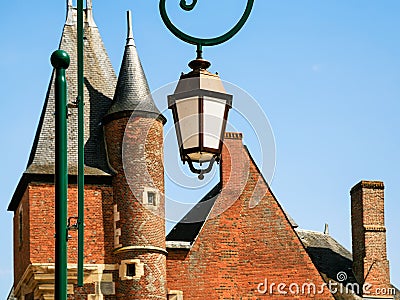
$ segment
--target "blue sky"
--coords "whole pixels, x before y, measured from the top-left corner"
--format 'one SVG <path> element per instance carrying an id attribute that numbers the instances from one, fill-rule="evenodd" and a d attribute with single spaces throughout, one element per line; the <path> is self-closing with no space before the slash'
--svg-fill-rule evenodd
<path id="1" fill-rule="evenodd" d="M 384 181 L 386 186 L 385 195 L 388 256 L 390 260 L 392 282 L 400 288 L 400 239 L 399 235 L 400 163 L 397 150 L 400 146 L 398 135 L 400 103 L 400 17 L 400 2 L 396 0 L 377 1 L 373 0 L 279 1 L 256 1 L 252 15 L 241 32 L 230 41 L 222 45 L 205 49 L 204 57 L 212 62 L 211 71 L 218 71 L 221 78 L 242 88 L 258 102 L 268 119 L 275 137 L 276 155 L 276 167 L 271 187 L 280 202 L 301 228 L 322 231 L 325 223 L 329 223 L 331 235 L 351 251 L 350 203 L 349 192 L 351 187 L 362 179 Z M 0 196 L 0 215 L 2 254 L 0 258 L 0 297 L 5 298 L 12 284 L 12 213 L 5 211 L 26 164 L 51 74 L 50 55 L 58 46 L 65 18 L 66 1 L 14 1 L 3 2 L 0 21 L 0 81 L 2 86 L 1 149 L 2 166 Z M 182 71 L 187 72 L 187 63 L 195 57 L 194 47 L 183 43 L 169 33 L 158 14 L 158 1 L 94 1 L 93 6 L 95 19 L 115 70 L 119 71 L 126 32 L 125 12 L 129 9 L 133 12 L 135 40 L 151 89 L 155 90 L 177 79 Z M 185 13 L 176 8 L 179 1 L 168 0 L 168 8 L 172 20 L 185 31 L 201 36 L 213 36 L 224 32 L 239 19 L 246 1 L 199 1 L 195 12 Z M 263 159 L 246 136 L 247 129 L 240 124 L 234 124 L 237 129 L 245 132 L 245 141 L 259 164 Z M 202 194 L 193 190 L 192 199 L 199 199 Z"/>

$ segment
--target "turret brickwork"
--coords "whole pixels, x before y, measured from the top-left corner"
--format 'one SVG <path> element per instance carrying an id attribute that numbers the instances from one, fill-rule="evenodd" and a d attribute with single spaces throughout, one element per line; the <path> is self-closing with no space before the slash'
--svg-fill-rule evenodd
<path id="1" fill-rule="evenodd" d="M 113 190 L 115 211 L 118 215 L 116 223 L 114 239 L 119 239 L 114 244 L 114 260 L 120 267 L 116 284 L 116 299 L 166 299 L 166 257 L 165 242 L 164 199 L 163 138 L 163 123 L 155 119 L 136 117 L 129 121 L 128 116 L 108 122 L 105 126 L 105 132 L 110 165 L 116 171 L 113 180 Z"/>

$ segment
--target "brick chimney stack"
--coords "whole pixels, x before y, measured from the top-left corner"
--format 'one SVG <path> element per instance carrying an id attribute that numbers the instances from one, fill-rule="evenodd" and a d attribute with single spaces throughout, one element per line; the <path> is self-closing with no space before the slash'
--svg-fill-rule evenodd
<path id="1" fill-rule="evenodd" d="M 369 296 L 377 296 L 375 294 L 377 289 L 387 289 L 391 287 L 390 283 L 389 262 L 387 258 L 386 243 L 386 230 L 384 220 L 384 186 L 383 182 L 377 181 L 361 181 L 351 189 L 351 211 L 352 233 L 353 269 L 354 274 L 359 284 L 367 283 L 371 285 Z"/>

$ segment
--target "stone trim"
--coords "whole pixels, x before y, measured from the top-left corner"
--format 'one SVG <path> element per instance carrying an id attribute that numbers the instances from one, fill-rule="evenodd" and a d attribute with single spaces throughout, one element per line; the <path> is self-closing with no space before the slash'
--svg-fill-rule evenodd
<path id="1" fill-rule="evenodd" d="M 175 249 L 191 249 L 191 244 L 190 242 L 174 241 L 166 241 L 166 248 Z"/>
<path id="2" fill-rule="evenodd" d="M 373 225 L 364 225 L 364 229 L 365 231 L 374 232 L 386 232 L 386 230 L 385 226 Z"/>
<path id="3" fill-rule="evenodd" d="M 142 196 L 142 205 L 143 203 L 146 207 L 147 208 L 152 209 L 156 209 L 159 207 L 160 203 L 160 195 L 159 190 L 155 189 L 156 188 L 144 187 L 144 190 Z M 155 196 L 155 205 L 149 204 L 148 201 L 148 193 L 153 193 Z"/>
<path id="4" fill-rule="evenodd" d="M 114 250 L 114 254 L 122 253 L 127 252 L 145 251 L 148 252 L 156 252 L 161 253 L 166 255 L 167 253 L 168 252 L 164 249 L 159 247 L 149 246 L 128 246 L 120 248 Z"/>
<path id="5" fill-rule="evenodd" d="M 168 292 L 167 299 L 170 300 L 183 300 L 183 291 L 177 290 L 171 290 Z"/>
<path id="6" fill-rule="evenodd" d="M 113 210 L 114 218 L 113 226 L 114 230 L 114 248 L 118 248 L 122 247 L 122 244 L 120 242 L 121 230 L 122 229 L 117 227 L 117 223 L 120 219 L 120 213 L 118 212 L 118 208 L 117 204 L 114 204 Z"/>
<path id="7" fill-rule="evenodd" d="M 238 132 L 225 132 L 225 138 L 227 139 L 231 139 L 242 140 L 243 136 L 243 134 Z"/>
<path id="8" fill-rule="evenodd" d="M 384 183 L 381 181 L 368 181 L 362 180 L 351 189 L 350 194 L 351 194 L 364 188 L 373 189 L 379 189 L 384 190 Z"/>
<path id="9" fill-rule="evenodd" d="M 36 299 L 54 299 L 54 284 L 55 268 L 54 264 L 48 263 L 35 263 L 29 265 L 25 271 L 19 282 L 15 285 L 14 294 L 20 296 L 21 294 L 25 294 L 29 292 L 33 292 Z M 108 276 L 104 276 L 104 270 L 112 271 L 113 270 L 118 270 L 118 264 L 84 264 L 84 284 L 93 283 L 97 284 L 103 282 L 112 281 L 112 277 Z M 77 279 L 76 275 L 77 271 L 77 264 L 67 264 L 68 278 L 67 293 L 70 295 L 74 294 L 74 284 L 77 284 Z"/>
<path id="10" fill-rule="evenodd" d="M 144 274 L 144 263 L 141 263 L 139 259 L 129 259 L 127 260 L 122 260 L 120 265 L 119 272 L 119 277 L 123 280 L 139 280 Z M 129 265 L 131 264 L 135 265 L 135 276 L 128 276 L 127 273 L 127 266 Z"/>

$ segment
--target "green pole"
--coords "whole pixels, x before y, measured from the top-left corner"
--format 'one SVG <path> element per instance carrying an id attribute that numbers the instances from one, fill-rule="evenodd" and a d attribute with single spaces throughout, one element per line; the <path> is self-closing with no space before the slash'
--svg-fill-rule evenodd
<path id="1" fill-rule="evenodd" d="M 55 233 L 55 300 L 66 300 L 67 298 L 67 207 L 68 176 L 67 153 L 67 85 L 65 71 L 68 67 L 70 62 L 70 58 L 66 52 L 62 50 L 56 50 L 51 56 L 51 64 L 56 69 L 55 86 Z"/>
<path id="2" fill-rule="evenodd" d="M 83 19 L 83 0 L 77 0 L 77 47 L 78 69 L 77 78 L 78 76 L 78 219 L 77 223 L 78 227 L 78 262 L 77 266 L 78 276 L 78 286 L 82 287 L 83 285 L 84 236 L 84 64 L 83 55 L 84 49 L 83 38 L 84 34 Z"/>

